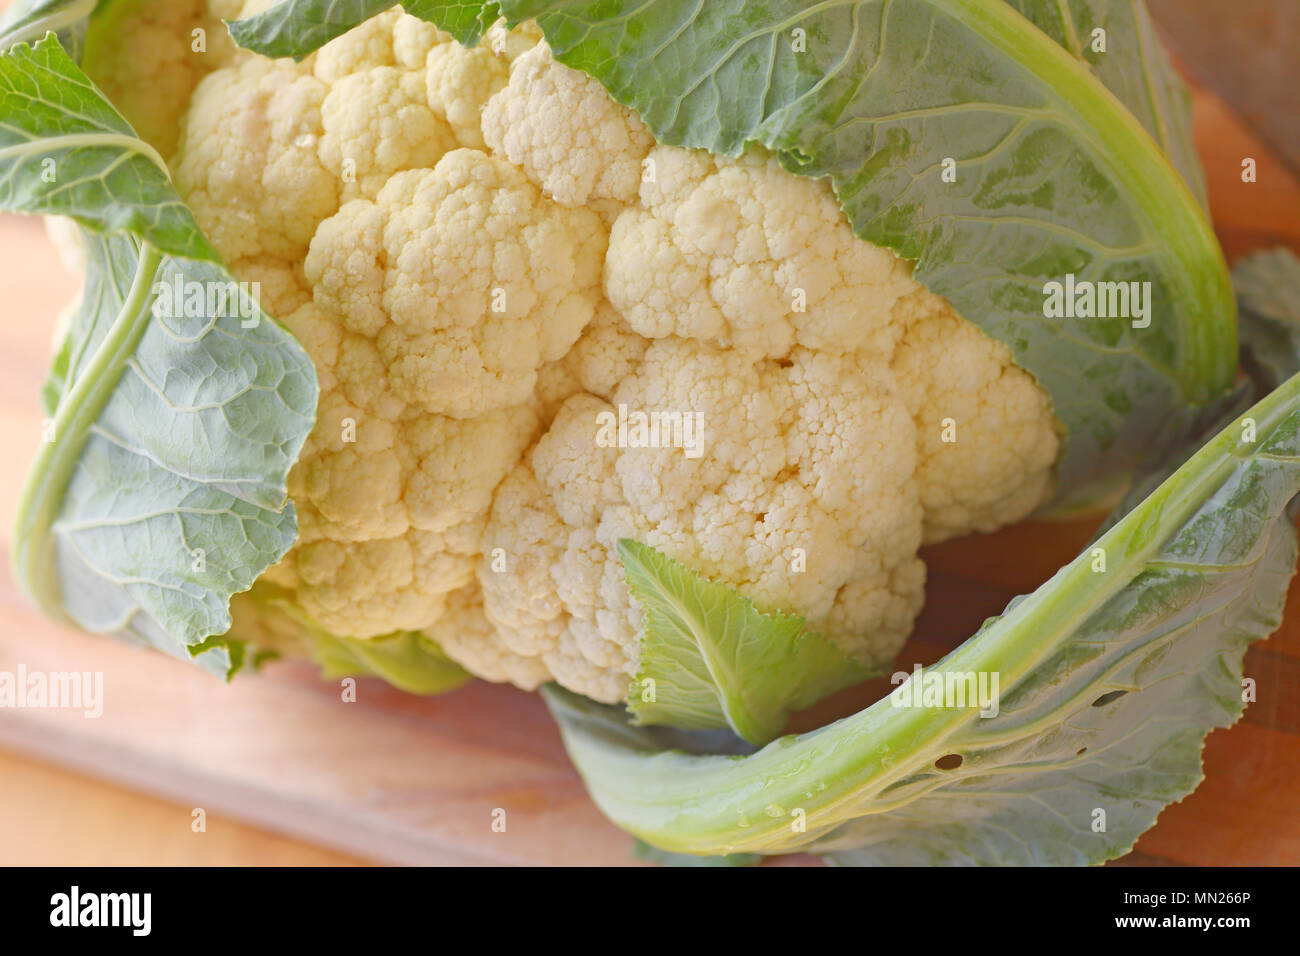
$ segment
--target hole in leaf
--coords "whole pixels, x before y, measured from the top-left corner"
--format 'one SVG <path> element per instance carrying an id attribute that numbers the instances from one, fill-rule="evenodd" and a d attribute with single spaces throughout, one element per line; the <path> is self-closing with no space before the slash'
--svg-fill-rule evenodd
<path id="1" fill-rule="evenodd" d="M 934 764 L 937 769 L 944 770 L 953 770 L 959 768 L 963 762 L 963 757 L 959 754 L 949 754 L 937 759 Z"/>
<path id="2" fill-rule="evenodd" d="M 1124 690 L 1118 690 L 1103 694 L 1093 701 L 1092 706 L 1097 707 L 1102 707 L 1125 695 L 1128 692 Z"/>

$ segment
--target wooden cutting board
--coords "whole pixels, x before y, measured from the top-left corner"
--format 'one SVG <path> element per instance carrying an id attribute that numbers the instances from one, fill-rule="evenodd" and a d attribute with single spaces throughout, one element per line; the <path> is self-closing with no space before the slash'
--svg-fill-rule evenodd
<path id="1" fill-rule="evenodd" d="M 319 682 L 305 665 L 285 664 L 227 685 L 164 657 L 53 626 L 35 613 L 18 594 L 5 555 L 0 576 L 0 669 L 103 671 L 105 711 L 98 720 L 59 710 L 0 710 L 0 745 L 198 807 L 383 862 L 438 864 L 628 864 L 631 840 L 605 821 L 586 795 L 540 699 L 512 688 L 476 683 L 442 697 L 420 699 L 362 680 L 356 703 L 343 702 L 338 684 Z M 1155 864 L 1300 864 L 1300 587 L 1293 587 L 1289 612 L 1281 632 L 1250 650 L 1246 672 L 1257 680 L 1259 697 L 1238 726 L 1211 735 L 1205 757 L 1207 779 L 1193 796 L 1168 809 L 1125 862 Z M 36 220 L 0 216 L 0 246 L 6 319 L 0 326 L 0 539 L 6 550 L 22 476 L 37 447 L 42 415 L 37 402 L 55 314 L 75 294 L 76 282 L 62 271 Z M 1092 521 L 1067 524 L 1034 523 L 928 550 L 928 603 L 904 660 L 932 661 L 959 642 L 1014 595 L 1034 588 L 1076 553 L 1091 535 Z M 1221 101 L 1200 91 L 1196 111 L 1198 139 L 1210 181 L 1214 219 L 1229 257 L 1282 243 L 1300 250 L 1300 187 Z M 848 691 L 803 720 L 806 726 L 858 703 Z M 1240 182 L 1242 158 L 1258 160 L 1258 183 Z M 491 827 L 497 809 L 506 810 L 505 833 Z"/>

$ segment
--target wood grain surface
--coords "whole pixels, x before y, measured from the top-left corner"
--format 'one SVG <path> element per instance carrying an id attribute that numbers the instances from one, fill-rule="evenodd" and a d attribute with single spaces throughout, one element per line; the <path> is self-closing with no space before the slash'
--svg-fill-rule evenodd
<path id="1" fill-rule="evenodd" d="M 357 702 L 345 703 L 336 684 L 318 682 L 308 667 L 289 663 L 227 685 L 166 658 L 51 625 L 25 604 L 9 575 L 6 555 L 0 575 L 0 669 L 103 671 L 105 711 L 98 720 L 59 710 L 0 710 L 0 747 L 31 754 L 87 774 L 364 858 L 399 863 L 480 864 L 631 864 L 630 840 L 602 818 L 583 790 L 540 699 L 512 688 L 475 683 L 445 696 L 420 700 L 373 681 L 361 681 Z M 1236 727 L 1212 734 L 1205 753 L 1206 780 L 1195 794 L 1164 812 L 1125 863 L 1166 864 L 1300 864 L 1300 588 L 1293 587 L 1286 622 L 1278 634 L 1249 651 L 1246 672 L 1257 680 L 1259 697 Z M 6 320 L 0 326 L 0 539 L 6 549 L 20 482 L 39 440 L 38 387 L 46 369 L 53 318 L 75 291 L 35 221 L 0 216 L 0 252 Z M 1034 588 L 1076 553 L 1092 532 L 1093 521 L 1061 524 L 1032 523 L 927 550 L 930 577 L 927 606 L 902 660 L 930 662 L 972 633 L 984 617 L 999 612 L 1012 595 Z M 1220 100 L 1201 91 L 1196 104 L 1197 137 L 1210 181 L 1214 219 L 1229 257 L 1281 243 L 1300 249 L 1300 185 Z M 809 727 L 873 698 L 879 685 L 839 695 L 799 721 Z M 18 813 L 0 817 L 0 863 L 27 823 Z M 1259 183 L 1240 183 L 1241 160 L 1248 155 L 1259 160 Z M 4 774 L 8 787 L 32 786 L 31 774 Z M 505 833 L 491 828 L 496 809 L 506 810 Z M 169 823 L 189 833 L 189 811 Z M 71 862 L 53 850 L 47 862 Z"/>
<path id="2" fill-rule="evenodd" d="M 332 866 L 365 865 L 364 860 L 250 826 L 223 814 L 205 813 L 202 830 L 192 826 L 194 808 L 145 794 L 12 753 L 0 752 L 0 818 L 1 862 L 6 866 L 41 866 L 54 862 L 70 866 Z"/>

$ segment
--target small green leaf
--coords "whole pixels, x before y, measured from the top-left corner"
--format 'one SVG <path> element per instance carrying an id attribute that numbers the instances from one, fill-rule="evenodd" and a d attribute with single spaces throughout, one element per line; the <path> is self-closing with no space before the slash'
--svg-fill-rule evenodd
<path id="1" fill-rule="evenodd" d="M 482 2 L 466 2 L 459 0 L 407 0 L 402 8 L 409 14 L 434 23 L 464 45 L 472 46 L 478 43 L 484 34 L 502 15 L 501 4 L 493 0 Z"/>
<path id="2" fill-rule="evenodd" d="M 376 676 L 406 692 L 423 695 L 441 694 L 461 686 L 471 679 L 470 675 L 447 657 L 435 643 L 417 632 L 401 632 L 369 639 L 341 637 L 319 630 L 312 633 L 311 658 L 321 669 L 321 678 L 331 680 L 352 676 Z"/>
<path id="3" fill-rule="evenodd" d="M 231 35 L 238 45 L 270 57 L 290 57 L 300 60 L 350 29 L 396 5 L 392 0 L 280 0 L 263 12 L 228 24 Z M 436 24 L 467 47 L 477 44 L 487 29 L 502 16 L 497 2 L 447 2 L 443 0 L 407 0 L 402 6 L 405 13 Z"/>
<path id="4" fill-rule="evenodd" d="M 682 564 L 635 540 L 621 539 L 618 548 L 631 595 L 646 612 L 639 670 L 629 691 L 628 705 L 638 725 L 663 724 L 685 729 L 732 728 L 737 735 L 753 744 L 762 744 L 782 733 L 791 710 L 807 707 L 828 694 L 872 676 L 870 670 L 853 661 L 821 635 L 809 631 L 802 618 L 781 612 L 765 613 L 730 588 L 709 581 Z"/>
<path id="5" fill-rule="evenodd" d="M 305 647 L 306 654 L 320 669 L 320 676 L 327 680 L 367 676 L 377 677 L 406 692 L 423 695 L 440 694 L 457 688 L 470 680 L 472 676 L 448 657 L 437 643 L 418 631 L 401 631 L 371 638 L 357 638 L 332 634 L 297 603 L 292 592 L 262 579 L 237 599 L 243 603 L 245 614 L 254 616 L 267 631 L 240 627 L 238 621 L 227 637 L 286 645 L 294 641 Z M 266 633 L 276 635 L 268 639 Z"/>
<path id="6" fill-rule="evenodd" d="M 241 20 L 227 22 L 231 36 L 238 45 L 270 57 L 291 57 L 300 60 L 325 44 L 372 17 L 396 5 L 392 0 L 280 0 L 263 12 Z"/>
<path id="7" fill-rule="evenodd" d="M 468 673 L 448 658 L 434 642 L 417 632 L 400 632 L 375 638 L 363 639 L 335 636 L 318 627 L 310 632 L 310 657 L 320 667 L 322 679 L 333 680 L 351 676 L 372 676 L 381 678 L 399 689 L 413 694 L 430 695 L 443 693 L 461 686 L 472 678 Z"/>
<path id="8" fill-rule="evenodd" d="M 139 138 L 49 34 L 32 48 L 20 44 L 0 56 L 0 210 L 69 215 L 81 224 L 89 274 L 43 394 L 52 419 L 19 501 L 12 555 L 16 579 L 46 614 L 158 649 L 229 675 L 243 660 L 243 646 L 220 637 L 230 628 L 229 601 L 288 551 L 298 528 L 284 483 L 314 420 L 317 387 L 313 365 L 298 343 L 258 307 L 254 288 L 240 286 L 226 271 L 173 187 L 161 159 Z"/>
<path id="9" fill-rule="evenodd" d="M 0 192 L 0 208 L 11 211 L 69 216 L 88 229 L 103 233 L 130 232 L 162 252 L 190 258 L 216 260 L 217 256 L 173 187 L 163 158 L 139 138 L 51 35 L 32 46 L 20 44 L 0 56 Z"/>
<path id="10" fill-rule="evenodd" d="M 4 52 L 17 43 L 32 43 L 52 32 L 76 45 L 80 43 L 87 20 L 97 7 L 99 0 L 20 0 L 7 10 L 0 31 L 0 52 Z"/>
<path id="11" fill-rule="evenodd" d="M 1233 278 L 1238 300 L 1242 346 L 1246 361 L 1256 374 L 1263 377 L 1265 387 L 1273 388 L 1300 371 L 1300 259 L 1288 249 L 1280 248 L 1247 256 L 1234 267 Z"/>

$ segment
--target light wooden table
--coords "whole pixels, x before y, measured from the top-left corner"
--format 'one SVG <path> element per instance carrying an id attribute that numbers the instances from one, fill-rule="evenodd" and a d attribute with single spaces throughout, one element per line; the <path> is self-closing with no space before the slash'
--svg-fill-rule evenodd
<path id="1" fill-rule="evenodd" d="M 193 809 L 8 752 L 0 752 L 0 780 L 5 781 L 0 797 L 0 864 L 11 866 L 39 866 L 54 863 L 81 866 L 190 865 L 336 866 L 357 864 L 359 859 L 252 827 L 220 814 L 206 813 L 201 833 L 193 828 Z"/>
<path id="2" fill-rule="evenodd" d="M 476 683 L 443 697 L 417 700 L 374 682 L 363 682 L 357 703 L 343 703 L 336 685 L 318 682 L 305 667 L 287 664 L 228 686 L 165 658 L 52 626 L 25 605 L 8 574 L 0 570 L 0 669 L 97 670 L 104 672 L 106 709 L 98 721 L 59 711 L 0 711 L 0 747 L 72 768 L 72 774 L 9 756 L 0 765 L 0 862 L 336 862 L 346 858 L 240 827 L 235 819 L 361 858 L 411 863 L 628 863 L 630 843 L 590 803 L 540 700 L 511 688 Z M 1298 864 L 1300 852 L 1300 589 L 1295 589 L 1283 631 L 1250 651 L 1246 672 L 1259 681 L 1259 698 L 1238 726 L 1212 735 L 1205 753 L 1207 780 L 1195 794 L 1165 812 L 1127 863 Z M 0 217 L 0 259 L 6 315 L 0 335 L 0 544 L 6 547 L 20 481 L 37 445 L 41 421 L 36 392 L 47 364 L 51 324 L 74 290 L 34 221 Z M 933 660 L 1003 607 L 1010 596 L 1037 586 L 1089 538 L 1091 524 L 1027 524 L 986 538 L 956 542 L 928 551 L 930 598 L 905 659 Z M 1219 100 L 1203 92 L 1197 99 L 1197 128 L 1219 234 L 1230 256 L 1282 242 L 1300 249 L 1300 188 Z M 849 691 L 804 720 L 810 725 L 863 700 Z M 1249 154 L 1259 161 L 1259 183 L 1250 187 L 1239 182 L 1240 159 Z M 188 822 L 194 806 L 208 810 L 208 834 L 192 835 Z M 492 812 L 507 810 L 507 832 L 492 832 Z M 100 779 L 156 795 L 134 797 Z"/>

